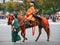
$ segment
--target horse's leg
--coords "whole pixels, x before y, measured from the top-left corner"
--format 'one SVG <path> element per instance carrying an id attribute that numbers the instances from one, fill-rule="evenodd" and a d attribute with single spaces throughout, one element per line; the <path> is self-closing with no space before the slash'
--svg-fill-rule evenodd
<path id="1" fill-rule="evenodd" d="M 42 28 L 43 27 L 39 26 L 39 32 L 38 36 L 35 41 L 37 41 L 39 38 L 41 34 L 41 30 Z"/>
<path id="2" fill-rule="evenodd" d="M 21 35 L 23 38 L 23 42 L 28 39 L 25 37 L 24 29 L 23 31 L 22 29 Z"/>
<path id="3" fill-rule="evenodd" d="M 25 40 L 25 36 L 23 32 L 21 32 L 21 36 L 23 37 L 23 43 Z"/>
<path id="4" fill-rule="evenodd" d="M 23 43 L 25 40 L 25 35 L 23 31 L 22 30 L 21 35 L 23 38 Z"/>
<path id="5" fill-rule="evenodd" d="M 44 28 L 47 35 L 47 41 L 49 41 L 50 33 L 50 28 L 45 28 L 47 27 Z"/>

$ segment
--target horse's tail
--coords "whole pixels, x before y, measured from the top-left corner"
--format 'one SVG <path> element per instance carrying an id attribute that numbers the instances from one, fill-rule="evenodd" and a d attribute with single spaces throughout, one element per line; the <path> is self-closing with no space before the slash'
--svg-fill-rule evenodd
<path id="1" fill-rule="evenodd" d="M 34 15 L 32 16 L 34 17 L 39 21 L 43 21 L 44 25 L 48 28 L 49 28 L 49 24 L 47 19 L 44 17 L 44 18 Z"/>

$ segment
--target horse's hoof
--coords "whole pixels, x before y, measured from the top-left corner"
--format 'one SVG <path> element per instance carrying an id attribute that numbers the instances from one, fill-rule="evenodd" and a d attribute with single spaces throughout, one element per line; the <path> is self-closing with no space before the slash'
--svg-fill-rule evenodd
<path id="1" fill-rule="evenodd" d="M 26 42 L 24 40 L 21 42 Z"/>
<path id="2" fill-rule="evenodd" d="M 28 40 L 26 37 L 25 40 Z"/>
<path id="3" fill-rule="evenodd" d="M 21 41 L 24 42 L 26 41 Z"/>
<path id="4" fill-rule="evenodd" d="M 47 41 L 49 41 L 48 39 Z"/>
<path id="5" fill-rule="evenodd" d="M 37 40 L 34 41 L 37 42 Z"/>

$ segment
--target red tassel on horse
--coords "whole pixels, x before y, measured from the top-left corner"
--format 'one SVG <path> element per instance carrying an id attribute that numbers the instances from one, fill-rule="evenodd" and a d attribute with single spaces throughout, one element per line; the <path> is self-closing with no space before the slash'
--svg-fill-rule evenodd
<path id="1" fill-rule="evenodd" d="M 32 27 L 32 36 L 34 36 L 35 32 L 35 27 L 36 29 L 35 25 L 36 27 L 36 21 L 34 21 L 34 27 Z"/>
<path id="2" fill-rule="evenodd" d="M 34 36 L 35 31 L 35 27 L 33 27 L 32 30 L 32 36 Z"/>

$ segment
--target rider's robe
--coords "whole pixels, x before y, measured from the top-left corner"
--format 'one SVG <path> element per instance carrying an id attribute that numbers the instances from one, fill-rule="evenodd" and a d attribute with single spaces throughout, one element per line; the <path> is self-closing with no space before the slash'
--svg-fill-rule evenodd
<path id="1" fill-rule="evenodd" d="M 32 15 L 33 12 L 34 14 L 35 10 L 33 5 L 32 7 L 31 7 L 27 10 L 26 17 L 27 15 L 27 20 L 30 20 L 35 21 L 35 19 Z"/>
<path id="2" fill-rule="evenodd" d="M 18 18 L 17 20 L 15 17 L 14 22 L 13 24 L 14 28 L 12 31 L 12 42 L 15 42 L 21 40 L 20 35 L 19 37 L 18 33 L 20 30 L 20 24 L 18 24 Z M 14 30 L 15 28 L 16 30 L 15 32 Z"/>
<path id="3" fill-rule="evenodd" d="M 35 9 L 34 6 L 32 6 L 27 10 L 26 15 L 26 19 L 29 21 L 34 21 L 34 23 L 36 19 L 34 18 L 32 14 L 35 13 Z M 31 29 L 34 29 L 32 31 L 32 35 L 34 35 L 35 29 L 35 27 Z"/>

